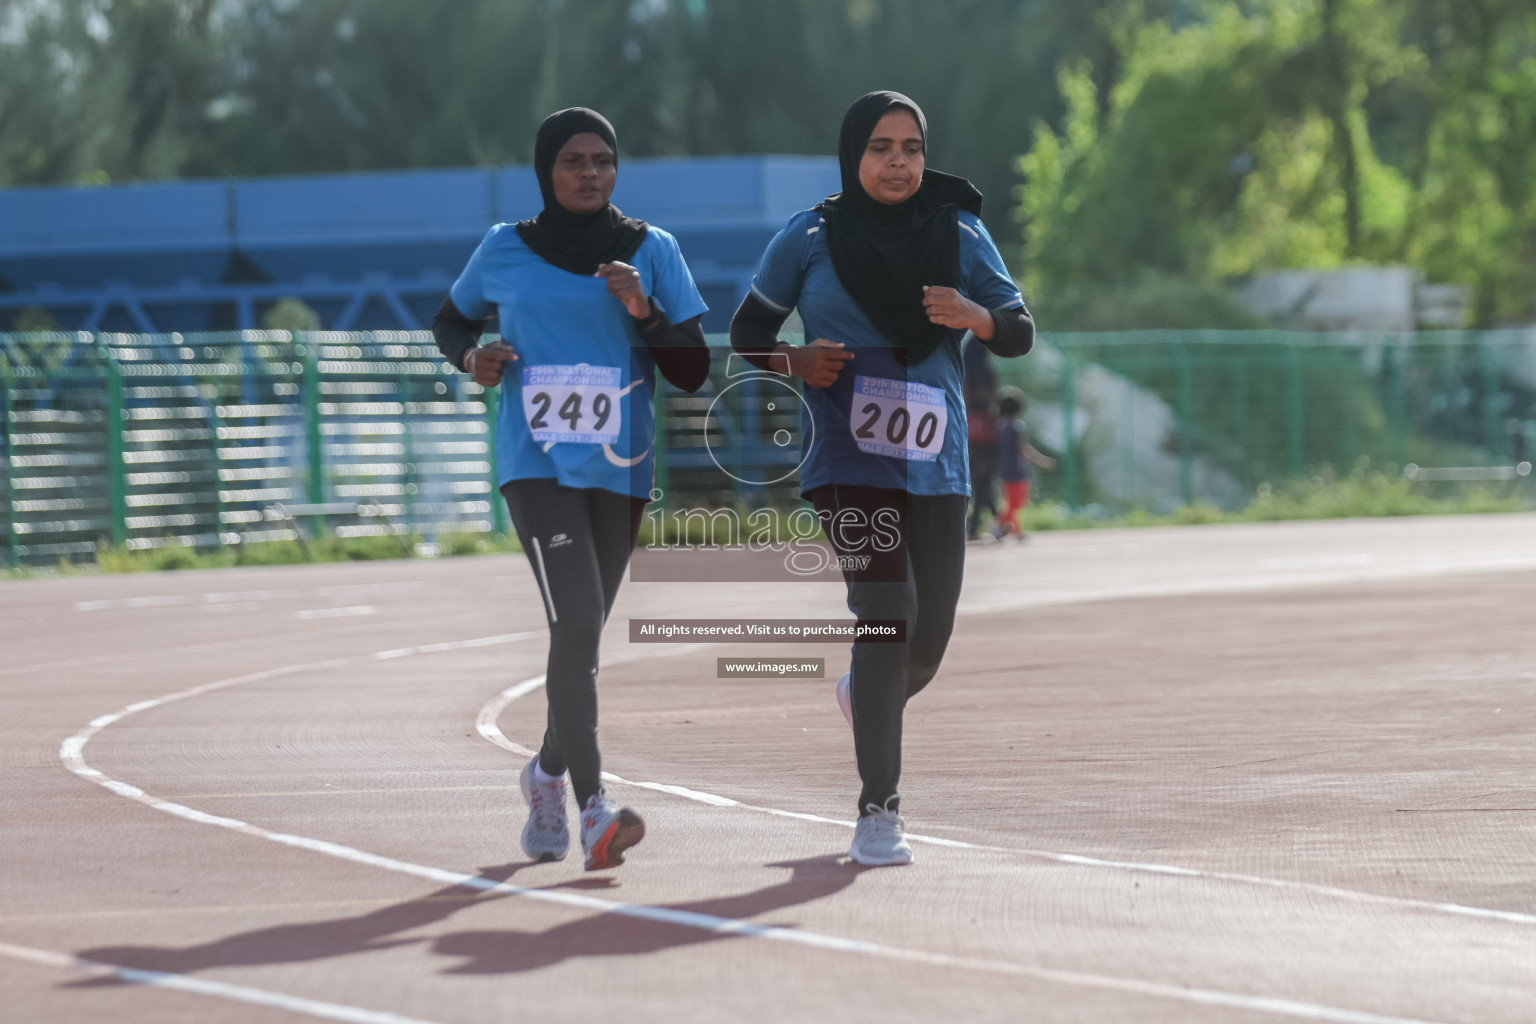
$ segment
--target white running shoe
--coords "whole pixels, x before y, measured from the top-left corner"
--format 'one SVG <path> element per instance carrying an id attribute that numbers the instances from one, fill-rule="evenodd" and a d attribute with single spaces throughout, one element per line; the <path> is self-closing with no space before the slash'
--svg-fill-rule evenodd
<path id="1" fill-rule="evenodd" d="M 645 833 L 644 821 L 631 808 L 620 808 L 604 791 L 600 790 L 588 800 L 581 814 L 581 840 L 586 857 L 585 869 L 589 871 L 607 869 L 624 863 L 624 852 L 641 841 Z"/>
<path id="2" fill-rule="evenodd" d="M 872 803 L 866 806 L 867 813 L 858 820 L 849 853 L 850 858 L 863 865 L 878 866 L 911 864 L 914 859 L 912 850 L 906 838 L 904 818 L 894 810 Z"/>
<path id="3" fill-rule="evenodd" d="M 836 697 L 838 705 L 851 728 L 853 724 L 853 716 L 851 690 L 851 673 L 844 673 L 839 679 L 836 685 Z"/>
<path id="4" fill-rule="evenodd" d="M 566 797 L 567 785 L 563 776 L 549 783 L 539 782 L 533 773 L 538 760 L 537 755 L 525 765 L 520 776 L 521 793 L 529 807 L 529 816 L 522 833 L 521 842 L 525 854 L 537 862 L 559 861 L 567 855 L 569 844 L 569 834 L 566 811 Z"/>

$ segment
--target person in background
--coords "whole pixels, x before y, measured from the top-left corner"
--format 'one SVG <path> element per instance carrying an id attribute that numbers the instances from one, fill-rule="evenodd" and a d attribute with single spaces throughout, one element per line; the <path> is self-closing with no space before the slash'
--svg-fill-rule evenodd
<path id="1" fill-rule="evenodd" d="M 967 437 L 972 502 L 967 524 L 968 540 L 976 540 L 980 537 L 981 515 L 984 508 L 995 520 L 997 514 L 995 477 L 997 457 L 996 430 L 996 394 L 999 384 L 998 373 L 987 346 L 973 335 L 965 343 L 962 350 L 964 373 L 964 399 L 967 418 Z"/>
<path id="2" fill-rule="evenodd" d="M 999 541 L 1012 532 L 1019 542 L 1027 537 L 1018 519 L 1028 501 L 1031 466 L 1048 469 L 1056 467 L 1055 460 L 1041 453 L 1030 444 L 1027 426 L 1022 417 L 1026 402 L 1022 392 L 1010 386 L 999 389 L 997 402 L 996 439 L 998 474 L 1003 483 L 1005 508 L 994 524 L 992 532 L 994 538 Z"/>

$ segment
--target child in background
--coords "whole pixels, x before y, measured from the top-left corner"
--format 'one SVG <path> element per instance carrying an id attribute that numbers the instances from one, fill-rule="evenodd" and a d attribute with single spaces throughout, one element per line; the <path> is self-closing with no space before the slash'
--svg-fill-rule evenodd
<path id="1" fill-rule="evenodd" d="M 997 473 L 1003 484 L 1006 506 L 1003 514 L 996 519 L 992 531 L 993 537 L 999 541 L 1012 532 L 1020 542 L 1026 538 L 1018 519 L 1028 500 L 1031 465 L 1049 469 L 1055 466 L 1055 461 L 1037 450 L 1029 442 L 1028 429 L 1022 418 L 1025 402 L 1023 394 L 1018 388 L 1008 386 L 998 390 L 999 417 L 996 423 Z"/>

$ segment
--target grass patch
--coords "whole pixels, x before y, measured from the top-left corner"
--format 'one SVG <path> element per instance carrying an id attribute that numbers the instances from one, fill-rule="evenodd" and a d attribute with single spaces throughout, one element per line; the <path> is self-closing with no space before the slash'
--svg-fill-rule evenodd
<path id="1" fill-rule="evenodd" d="M 497 553 L 519 550 L 514 537 L 479 534 L 445 534 L 436 546 L 423 544 L 418 535 L 341 538 L 331 533 L 313 539 L 273 541 L 236 545 L 215 549 L 197 549 L 175 543 L 152 549 L 130 550 L 118 545 L 103 545 L 96 550 L 95 571 L 116 573 L 379 560 Z M 81 571 L 81 567 L 62 561 L 57 569 L 61 575 Z M 12 573 L 13 577 L 37 572 L 23 567 Z"/>
<path id="2" fill-rule="evenodd" d="M 504 535 L 473 533 L 465 533 L 441 535 L 438 540 L 438 555 L 442 557 L 459 557 L 499 553 L 521 553 L 522 549 L 515 533 L 511 532 Z"/>
<path id="3" fill-rule="evenodd" d="M 1437 493 L 1398 477 L 1358 470 L 1341 479 L 1327 466 L 1311 479 L 1259 485 L 1252 501 L 1243 509 L 1228 512 L 1208 505 L 1186 506 L 1162 516 L 1140 509 L 1117 514 L 1105 511 L 1071 510 L 1058 502 L 1027 506 L 1020 517 L 1025 530 L 1084 529 L 1115 527 L 1134 527 L 1449 514 L 1509 513 L 1531 509 L 1531 501 L 1508 486 L 1498 488 L 1482 487 Z"/>
<path id="4" fill-rule="evenodd" d="M 1207 505 L 1192 505 L 1162 515 L 1139 509 L 1117 512 L 1092 505 L 1075 511 L 1056 501 L 1034 503 L 1022 510 L 1021 521 L 1027 531 L 1171 526 L 1271 521 L 1455 514 L 1510 513 L 1534 508 L 1529 484 L 1466 488 L 1411 483 L 1398 476 L 1358 469 L 1341 478 L 1326 466 L 1310 479 L 1260 485 L 1250 503 L 1240 510 L 1226 511 Z M 418 536 L 341 538 L 331 534 L 304 541 L 275 541 L 204 550 L 174 544 L 138 551 L 103 543 L 92 562 L 78 563 L 65 559 L 52 568 L 23 565 L 5 570 L 0 578 L 25 579 L 41 576 L 160 571 L 356 561 L 421 557 L 453 557 L 522 552 L 515 535 L 458 533 L 441 535 L 435 545 L 422 544 Z M 669 513 L 666 532 L 668 543 L 705 543 L 709 537 L 702 518 L 679 524 Z M 788 539 L 787 514 L 781 509 L 773 531 L 777 540 Z M 654 522 L 649 515 L 642 524 L 641 543 L 648 543 Z"/>

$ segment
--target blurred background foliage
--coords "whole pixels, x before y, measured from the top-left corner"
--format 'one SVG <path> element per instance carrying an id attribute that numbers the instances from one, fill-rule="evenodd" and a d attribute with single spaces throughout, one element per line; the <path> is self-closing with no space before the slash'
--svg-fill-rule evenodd
<path id="1" fill-rule="evenodd" d="M 1057 329 L 1251 326 L 1228 296 L 1230 284 L 1258 271 L 1365 263 L 1406 264 L 1474 290 L 1473 326 L 1525 323 L 1536 317 L 1536 12 L 1531 0 L 730 0 L 0 0 L 0 185 L 91 184 L 177 177 L 302 173 L 527 162 L 537 122 L 552 109 L 579 103 L 600 109 L 616 123 L 626 156 L 832 152 L 846 103 L 873 87 L 908 91 L 930 116 L 932 166 L 970 176 L 988 196 L 987 214 L 1044 322 Z"/>

